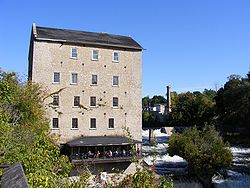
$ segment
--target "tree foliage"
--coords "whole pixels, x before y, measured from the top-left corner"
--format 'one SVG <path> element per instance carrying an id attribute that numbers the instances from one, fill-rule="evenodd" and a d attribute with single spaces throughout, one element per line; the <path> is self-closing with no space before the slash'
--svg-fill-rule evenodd
<path id="1" fill-rule="evenodd" d="M 55 144 L 55 140 L 49 133 L 49 124 L 44 112 L 42 101 L 44 94 L 38 85 L 29 83 L 25 84 L 21 84 L 15 73 L 9 73 L 0 71 L 0 149 L 0 164 L 13 164 L 19 161 L 22 163 L 30 187 L 57 187 L 58 181 L 65 177 L 67 177 L 71 169 L 71 165 L 67 156 L 60 156 L 60 148 Z"/>
<path id="2" fill-rule="evenodd" d="M 157 124 L 156 123 L 156 119 L 157 121 L 156 115 L 152 114 L 154 113 L 146 112 L 142 112 L 142 121 L 144 122 L 142 122 L 144 126 L 151 125 Z"/>
<path id="3" fill-rule="evenodd" d="M 148 97 L 150 96 L 143 97 L 142 100 L 142 106 L 145 107 L 152 107 L 157 104 L 163 104 L 167 103 L 167 101 L 164 97 L 159 95 L 156 95 L 151 98 Z"/>
<path id="4" fill-rule="evenodd" d="M 152 173 L 152 172 L 145 170 L 137 170 L 135 174 L 132 175 L 130 174 L 124 177 L 123 180 L 116 185 L 110 186 L 110 187 L 129 188 L 172 188 L 174 187 L 174 183 L 172 179 L 169 177 L 161 176 L 161 177 L 157 183 L 155 179 L 156 179 L 155 174 Z"/>
<path id="5" fill-rule="evenodd" d="M 205 187 L 211 187 L 212 181 L 212 176 L 218 171 L 222 168 L 227 167 L 231 164 L 232 160 L 232 156 L 231 152 L 228 147 L 228 145 L 224 143 L 222 139 L 219 135 L 217 131 L 211 126 L 205 126 L 203 130 L 199 130 L 195 127 L 189 129 L 185 131 L 181 134 L 175 132 L 170 138 L 169 143 L 169 147 L 168 151 L 170 155 L 178 155 L 182 157 L 188 161 L 190 171 L 196 174 L 201 181 Z"/>
<path id="6" fill-rule="evenodd" d="M 175 95 L 174 102 L 173 104 L 172 102 L 172 112 L 171 112 L 168 120 L 169 124 L 169 125 L 176 126 L 195 126 L 193 125 L 202 126 L 206 124 L 206 123 L 211 121 L 214 116 L 214 99 L 213 99 L 216 93 L 215 91 L 211 90 L 206 90 L 202 93 L 200 92 L 196 92 L 190 93 L 192 92 L 183 93 Z"/>
<path id="7" fill-rule="evenodd" d="M 250 80 L 236 75 L 231 75 L 231 76 L 227 78 L 229 79 L 224 85 L 224 87 L 219 90 L 217 96 L 215 97 L 216 101 L 216 111 L 218 115 L 219 119 L 222 123 L 223 125 L 223 129 L 226 131 L 237 131 L 237 129 L 243 128 L 243 130 L 250 130 Z"/>

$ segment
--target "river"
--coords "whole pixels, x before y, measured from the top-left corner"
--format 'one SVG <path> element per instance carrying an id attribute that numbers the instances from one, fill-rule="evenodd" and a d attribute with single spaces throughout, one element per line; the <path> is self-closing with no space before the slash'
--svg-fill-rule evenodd
<path id="1" fill-rule="evenodd" d="M 157 167 L 157 163 L 162 167 L 158 169 L 158 173 L 164 174 L 164 173 L 168 174 L 170 173 L 169 169 L 176 173 L 176 172 L 180 174 L 185 174 L 185 159 L 181 158 L 182 157 L 176 156 L 170 157 L 167 152 L 169 136 L 169 134 L 161 133 L 159 128 L 153 131 L 157 142 L 156 146 L 150 146 L 148 140 L 149 130 L 144 130 L 142 134 L 142 138 L 143 142 L 142 150 L 144 162 L 150 165 L 153 159 Z M 250 188 L 250 148 L 234 146 L 235 147 L 230 147 L 231 151 L 233 155 L 233 161 L 232 166 L 228 169 L 224 171 L 224 176 L 221 174 L 216 174 L 213 178 L 213 183 L 216 188 Z M 182 186 L 177 187 L 193 187 L 193 182 L 186 180 L 187 182 L 183 182 Z M 167 164 L 165 170 L 163 165 L 161 164 Z M 172 164 L 170 166 L 175 168 L 169 168 L 168 164 Z M 180 166 L 184 168 L 180 170 Z M 196 187 L 200 187 L 197 184 Z"/>

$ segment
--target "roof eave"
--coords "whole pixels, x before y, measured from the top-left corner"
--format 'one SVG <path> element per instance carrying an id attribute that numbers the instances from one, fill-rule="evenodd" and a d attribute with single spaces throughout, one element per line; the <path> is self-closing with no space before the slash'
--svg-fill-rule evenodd
<path id="1" fill-rule="evenodd" d="M 92 42 L 87 42 L 73 41 L 58 39 L 43 38 L 39 37 L 35 37 L 35 40 L 40 41 L 58 42 L 63 43 L 71 43 L 80 44 L 91 45 L 102 46 L 111 47 L 124 48 L 129 49 L 138 50 L 142 51 L 144 49 L 141 47 L 135 47 L 124 45 L 107 44 Z"/>

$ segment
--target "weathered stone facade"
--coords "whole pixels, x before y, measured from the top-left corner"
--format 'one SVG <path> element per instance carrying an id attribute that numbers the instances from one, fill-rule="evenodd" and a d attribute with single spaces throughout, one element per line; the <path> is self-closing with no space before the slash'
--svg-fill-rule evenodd
<path id="1" fill-rule="evenodd" d="M 60 143 L 64 143 L 80 136 L 94 136 L 117 135 L 124 135 L 123 127 L 128 127 L 132 135 L 135 140 L 141 140 L 141 126 L 142 122 L 141 111 L 142 66 L 142 50 L 136 50 L 116 47 L 93 45 L 87 45 L 83 44 L 54 41 L 38 40 L 33 36 L 31 42 L 29 58 L 29 77 L 33 82 L 42 84 L 49 94 L 59 91 L 59 92 L 46 99 L 45 104 L 48 113 L 48 117 L 51 121 L 51 132 L 60 135 Z M 60 72 L 60 83 L 54 83 L 53 79 L 54 72 Z M 71 84 L 71 73 L 77 73 L 77 84 Z M 90 129 L 90 118 L 96 118 L 96 129 Z M 58 107 L 52 105 L 54 95 L 59 96 L 59 103 Z M 96 97 L 96 107 L 90 107 L 90 96 Z M 118 86 L 113 86 L 112 80 L 114 76 L 119 76 L 119 82 Z M 71 58 L 71 48 L 77 48 L 77 58 Z M 74 106 L 74 96 L 80 96 L 80 106 Z M 72 118 L 78 118 L 78 128 L 72 128 Z M 58 118 L 58 128 L 53 128 L 52 123 L 52 118 Z M 92 60 L 92 56 L 93 50 L 98 50 L 98 60 Z M 114 128 L 108 128 L 109 122 L 109 118 L 114 118 Z M 119 62 L 113 61 L 113 56 L 114 52 L 118 52 Z M 118 97 L 118 107 L 113 107 L 113 97 Z M 97 75 L 97 84 L 92 85 L 92 75 Z M 34 34 L 34 25 L 32 33 Z"/>

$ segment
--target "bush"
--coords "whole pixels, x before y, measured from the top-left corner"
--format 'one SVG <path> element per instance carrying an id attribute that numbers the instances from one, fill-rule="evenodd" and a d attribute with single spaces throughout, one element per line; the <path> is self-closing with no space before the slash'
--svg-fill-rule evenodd
<path id="1" fill-rule="evenodd" d="M 55 138 L 50 133 L 49 128 L 49 124 L 43 105 L 43 100 L 45 94 L 39 85 L 30 83 L 23 84 L 18 79 L 15 73 L 8 73 L 0 70 L 0 164 L 13 164 L 20 162 L 22 165 L 30 187 L 57 187 L 57 183 L 59 180 L 67 178 L 71 169 L 71 164 L 67 156 L 60 156 L 60 148 L 55 143 Z M 0 177 L 2 172 L 0 168 Z"/>
<path id="2" fill-rule="evenodd" d="M 232 159 L 232 155 L 229 149 L 229 145 L 224 143 L 218 132 L 216 131 L 214 127 L 210 126 L 205 126 L 203 130 L 198 130 L 196 127 L 188 129 L 181 134 L 177 133 L 173 134 L 170 138 L 169 143 L 169 155 L 178 155 L 186 159 L 189 164 L 189 171 L 196 174 L 199 179 L 202 183 L 204 187 L 212 187 L 212 176 L 218 171 L 222 168 L 230 166 Z"/>

